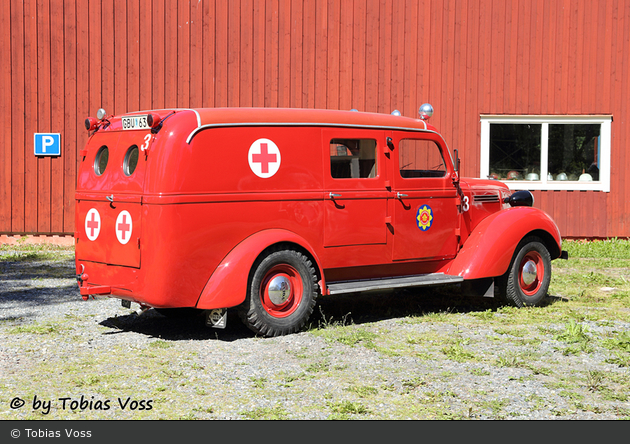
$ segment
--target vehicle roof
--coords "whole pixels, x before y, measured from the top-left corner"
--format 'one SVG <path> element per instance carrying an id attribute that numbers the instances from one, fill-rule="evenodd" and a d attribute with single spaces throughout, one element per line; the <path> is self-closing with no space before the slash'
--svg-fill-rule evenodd
<path id="1" fill-rule="evenodd" d="M 204 108 L 190 109 L 198 116 L 198 128 L 191 133 L 189 140 L 198 132 L 206 128 L 222 126 L 253 126 L 276 125 L 321 126 L 393 129 L 429 131 L 437 132 L 437 129 L 423 120 L 389 114 L 379 113 L 338 110 L 291 108 L 257 108 L 227 107 L 225 108 Z"/>
<path id="2" fill-rule="evenodd" d="M 111 125 L 107 125 L 103 130 L 116 131 L 122 130 L 121 121 L 122 116 L 140 115 L 150 113 L 155 113 L 165 120 L 172 114 L 177 114 L 181 117 L 194 114 L 193 122 L 197 125 L 192 127 L 186 141 L 188 144 L 197 133 L 206 129 L 220 127 L 269 126 L 313 126 L 395 130 L 439 132 L 434 126 L 419 118 L 413 118 L 382 113 L 341 110 L 294 108 L 233 107 L 222 107 L 218 108 L 180 108 L 160 109 L 129 112 L 118 116 L 110 116 Z"/>
<path id="3" fill-rule="evenodd" d="M 278 123 L 301 124 L 341 124 L 353 126 L 401 127 L 419 129 L 429 129 L 427 123 L 422 120 L 389 114 L 340 110 L 293 108 L 255 108 L 228 107 L 224 108 L 202 108 L 193 110 L 199 114 L 201 126 L 209 124 L 226 123 Z"/>

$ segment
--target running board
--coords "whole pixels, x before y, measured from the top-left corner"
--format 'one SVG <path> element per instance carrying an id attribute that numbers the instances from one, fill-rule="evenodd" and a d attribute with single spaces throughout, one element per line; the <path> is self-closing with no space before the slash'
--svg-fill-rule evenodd
<path id="1" fill-rule="evenodd" d="M 384 278 L 333 283 L 328 285 L 328 294 L 336 294 L 351 293 L 372 290 L 384 290 L 388 289 L 439 285 L 459 283 L 464 281 L 463 277 L 457 276 L 446 275 L 442 273 L 434 273 L 429 274 L 389 278 Z"/>

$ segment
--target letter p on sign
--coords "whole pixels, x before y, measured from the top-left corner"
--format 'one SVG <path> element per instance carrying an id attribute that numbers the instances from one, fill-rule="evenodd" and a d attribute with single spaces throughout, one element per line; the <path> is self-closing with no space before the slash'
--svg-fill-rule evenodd
<path id="1" fill-rule="evenodd" d="M 37 156 L 58 156 L 61 154 L 60 133 L 34 133 L 34 154 Z"/>

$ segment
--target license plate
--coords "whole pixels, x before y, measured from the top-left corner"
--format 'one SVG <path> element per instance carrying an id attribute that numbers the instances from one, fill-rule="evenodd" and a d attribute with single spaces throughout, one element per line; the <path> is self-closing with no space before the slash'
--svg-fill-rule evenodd
<path id="1" fill-rule="evenodd" d="M 129 130 L 148 129 L 149 127 L 147 120 L 148 115 L 138 115 L 136 116 L 125 116 L 121 117 L 123 130 Z"/>

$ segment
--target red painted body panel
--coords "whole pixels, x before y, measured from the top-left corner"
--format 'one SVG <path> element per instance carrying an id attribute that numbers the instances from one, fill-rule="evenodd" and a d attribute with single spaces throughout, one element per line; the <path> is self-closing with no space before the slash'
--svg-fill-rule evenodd
<path id="1" fill-rule="evenodd" d="M 195 307 L 202 309 L 209 309 L 235 306 L 243 302 L 246 296 L 249 274 L 256 258 L 268 247 L 281 243 L 290 243 L 306 250 L 315 260 L 319 269 L 321 269 L 321 263 L 312 247 L 296 234 L 285 230 L 272 229 L 259 232 L 245 239 L 231 251 L 216 269 L 203 291 Z M 321 281 L 321 285 L 325 288 L 325 281 Z"/>
<path id="2" fill-rule="evenodd" d="M 481 221 L 470 234 L 456 258 L 448 269 L 448 274 L 461 276 L 467 279 L 472 279 L 501 276 L 506 272 L 517 245 L 526 235 L 535 232 L 542 232 L 550 234 L 555 242 L 555 246 L 547 247 L 552 251 L 556 250 L 559 256 L 561 249 L 561 241 L 560 234 L 556 225 L 547 214 L 535 208 L 527 207 L 514 207 L 492 214 Z"/>
<path id="3" fill-rule="evenodd" d="M 159 308 L 194 307 L 205 309 L 232 307 L 245 301 L 248 278 L 254 262 L 264 249 L 280 243 L 291 243 L 310 255 L 326 294 L 326 282 L 432 273 L 447 273 L 472 279 L 503 274 L 519 241 L 531 230 L 544 230 L 559 250 L 560 238 L 556 225 L 543 212 L 529 208 L 506 209 L 502 201 L 510 192 L 501 182 L 464 179 L 459 192 L 451 155 L 438 130 L 421 120 L 381 114 L 323 110 L 229 109 L 155 110 L 162 122 L 156 129 L 123 130 L 120 117 L 110 117 L 88 140 L 79 170 L 76 198 L 76 246 L 77 272 L 86 274 L 81 294 L 102 293 L 109 286 L 112 296 Z M 439 172 L 424 170 L 414 163 L 423 161 L 399 154 L 401 140 L 429 142 L 444 162 Z M 339 139 L 366 141 L 371 159 L 360 154 L 338 156 Z M 369 175 L 337 176 L 332 164 L 345 159 L 357 159 L 348 169 L 370 164 Z M 135 171 L 129 176 L 123 173 L 125 154 L 134 144 L 141 150 Z M 99 177 L 94 169 L 98 150 L 105 145 L 110 150 L 108 165 Z M 123 210 L 132 220 L 120 219 Z M 428 176 L 409 176 L 409 171 Z"/>

